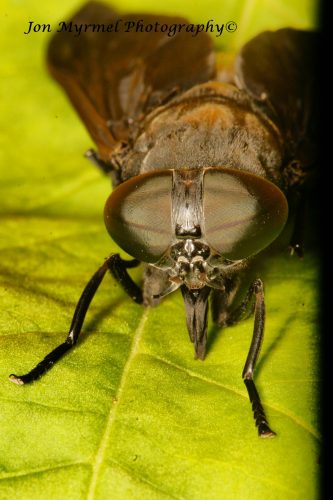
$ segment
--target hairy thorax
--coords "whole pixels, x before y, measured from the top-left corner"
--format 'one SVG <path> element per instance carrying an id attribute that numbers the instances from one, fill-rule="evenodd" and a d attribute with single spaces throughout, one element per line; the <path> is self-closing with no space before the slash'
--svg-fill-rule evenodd
<path id="1" fill-rule="evenodd" d="M 283 151 L 278 130 L 268 118 L 261 115 L 260 111 L 253 108 L 245 94 L 232 85 L 214 82 L 195 86 L 195 87 L 149 114 L 135 134 L 133 146 L 124 159 L 124 180 L 131 176 L 155 170 L 177 168 L 227 167 L 244 170 L 267 178 L 279 184 L 281 167 L 283 160 Z"/>

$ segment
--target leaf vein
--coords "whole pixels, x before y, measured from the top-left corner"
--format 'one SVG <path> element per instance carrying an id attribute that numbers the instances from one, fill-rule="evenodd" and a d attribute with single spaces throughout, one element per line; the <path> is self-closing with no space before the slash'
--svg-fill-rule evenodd
<path id="1" fill-rule="evenodd" d="M 92 475 L 88 493 L 87 500 L 93 500 L 95 493 L 100 472 L 102 465 L 108 442 L 119 405 L 119 401 L 122 395 L 125 386 L 132 362 L 138 351 L 139 345 L 148 316 L 149 308 L 146 308 L 135 332 L 128 358 L 124 367 L 122 376 L 115 396 L 114 403 L 111 408 L 108 416 L 105 429 L 100 442 L 92 469 Z"/>
<path id="2" fill-rule="evenodd" d="M 127 473 L 130 474 L 131 478 L 133 478 L 141 482 L 150 486 L 157 491 L 164 494 L 165 495 L 169 498 L 172 498 L 176 500 L 182 500 L 183 497 L 176 496 L 173 494 L 164 490 L 158 485 L 146 478 L 141 475 L 137 474 L 134 473 L 133 469 L 124 465 L 113 459 L 109 461 Z"/>
<path id="3" fill-rule="evenodd" d="M 11 399 L 12 398 L 2 398 L 1 396 L 0 401 L 5 402 L 12 403 L 16 405 L 23 404 L 31 406 L 31 405 L 35 406 L 39 406 L 46 409 L 59 410 L 64 412 L 68 412 L 82 414 L 82 413 L 95 415 L 102 416 L 102 418 L 105 414 L 101 412 L 94 411 L 86 408 L 82 409 L 68 408 L 55 405 L 45 404 L 40 402 L 29 400 L 28 401 L 24 400 L 19 401 Z"/>
<path id="4" fill-rule="evenodd" d="M 149 356 L 157 360 L 170 366 L 187 374 L 191 377 L 196 378 L 207 383 L 220 387 L 227 391 L 231 392 L 247 400 L 248 400 L 247 394 L 232 387 L 230 387 L 215 380 L 193 371 L 185 367 L 172 362 L 154 353 L 146 352 L 145 351 L 145 355 Z M 265 407 L 270 408 L 275 411 L 290 419 L 297 425 L 305 430 L 315 438 L 320 441 L 321 437 L 317 430 L 315 429 L 309 424 L 290 412 L 285 408 L 281 408 L 269 402 L 265 402 Z"/>
<path id="5" fill-rule="evenodd" d="M 89 467 L 89 463 L 79 462 L 70 462 L 68 463 L 59 464 L 49 467 L 44 467 L 28 470 L 27 471 L 23 470 L 11 472 L 6 472 L 0 473 L 0 481 L 9 479 L 14 478 L 22 477 L 32 475 L 36 475 L 44 473 L 51 472 L 55 470 L 66 468 L 74 466 L 85 466 Z"/>

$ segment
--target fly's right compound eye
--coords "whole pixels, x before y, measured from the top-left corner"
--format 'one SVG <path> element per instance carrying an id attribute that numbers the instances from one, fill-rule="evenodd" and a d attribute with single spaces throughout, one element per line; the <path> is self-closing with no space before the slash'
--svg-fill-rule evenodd
<path id="1" fill-rule="evenodd" d="M 208 168 L 204 176 L 204 192 L 203 205 L 205 242 L 220 255 L 233 261 L 247 258 L 261 251 L 276 239 L 281 232 L 286 222 L 288 215 L 288 203 L 283 193 L 276 185 L 262 177 L 243 171 L 225 168 Z"/>
<path id="2" fill-rule="evenodd" d="M 168 249 L 174 239 L 171 214 L 172 206 L 171 192 L 172 188 L 172 170 L 164 170 L 140 175 L 132 178 L 119 185 L 109 197 L 105 205 L 104 218 L 107 229 L 113 240 L 125 251 L 130 255 L 143 262 L 156 263 Z"/>

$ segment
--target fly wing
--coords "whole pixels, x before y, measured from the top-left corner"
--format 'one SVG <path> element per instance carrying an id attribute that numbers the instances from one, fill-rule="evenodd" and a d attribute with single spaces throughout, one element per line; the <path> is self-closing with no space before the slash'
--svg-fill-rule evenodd
<path id="1" fill-rule="evenodd" d="M 246 91 L 282 131 L 290 160 L 296 158 L 302 162 L 309 163 L 314 142 L 315 122 L 315 112 L 314 99 L 316 70 L 315 64 L 317 45 L 317 33 L 285 28 L 274 32 L 267 31 L 260 34 L 248 42 L 242 49 L 236 59 L 236 82 L 238 86 Z"/>
<path id="2" fill-rule="evenodd" d="M 196 84 L 211 80 L 215 74 L 215 62 L 212 42 L 208 35 L 201 33 L 194 37 L 182 30 L 171 36 L 160 30 L 156 23 L 170 27 L 188 23 L 185 18 L 177 17 L 132 14 L 120 16 L 108 7 L 98 2 L 90 2 L 79 11 L 67 25 L 72 27 L 73 32 L 63 31 L 56 34 L 51 41 L 48 53 L 48 62 L 50 70 L 55 79 L 62 85 L 98 147 L 101 158 L 107 162 L 118 141 L 128 141 L 131 126 L 140 120 L 141 116 L 151 109 L 172 96 Z M 154 28 L 149 32 L 135 31 L 138 20 L 144 25 L 152 24 Z M 109 32 L 92 31 L 92 25 L 98 24 L 106 26 L 113 25 Z M 80 36 L 75 31 L 75 25 L 83 27 Z M 85 32 L 85 25 L 90 25 Z"/>

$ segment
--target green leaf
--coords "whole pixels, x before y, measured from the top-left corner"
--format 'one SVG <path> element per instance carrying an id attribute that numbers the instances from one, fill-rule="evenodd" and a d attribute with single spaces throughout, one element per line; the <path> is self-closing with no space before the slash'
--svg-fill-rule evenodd
<path id="1" fill-rule="evenodd" d="M 8 383 L 9 373 L 25 373 L 65 338 L 80 291 L 106 256 L 117 249 L 105 232 L 102 217 L 103 206 L 110 189 L 108 182 L 81 155 L 93 143 L 58 86 L 49 78 L 43 60 L 50 33 L 23 34 L 29 21 L 52 24 L 64 19 L 81 4 L 77 1 L 59 0 L 52 2 L 6 0 L 0 35 L 3 42 L 1 78 L 2 102 L 0 212 L 0 292 L 1 300 L 0 323 L 1 362 L 0 375 L 0 499 L 163 499 L 311 499 L 318 498 L 319 448 L 317 379 L 318 373 L 318 260 L 310 251 L 302 262 L 288 256 L 286 251 L 266 261 L 264 275 L 267 309 L 266 337 L 255 376 L 270 423 L 279 436 L 271 440 L 258 439 L 241 373 L 250 342 L 253 318 L 222 331 L 210 328 L 210 348 L 205 362 L 195 361 L 186 330 L 182 299 L 178 293 L 166 299 L 158 308 L 150 310 L 132 303 L 108 276 L 90 307 L 80 344 L 37 383 L 21 387 Z M 235 21 L 239 29 L 216 41 L 218 46 L 234 50 L 259 30 L 289 25 L 306 29 L 315 25 L 316 3 L 310 0 L 225 1 L 209 0 L 202 2 L 168 0 L 161 8 L 152 0 L 120 0 L 112 2 L 124 11 L 158 11 L 183 13 L 195 22 L 213 19 L 217 22 Z M 140 269 L 133 275 L 139 280 Z"/>

